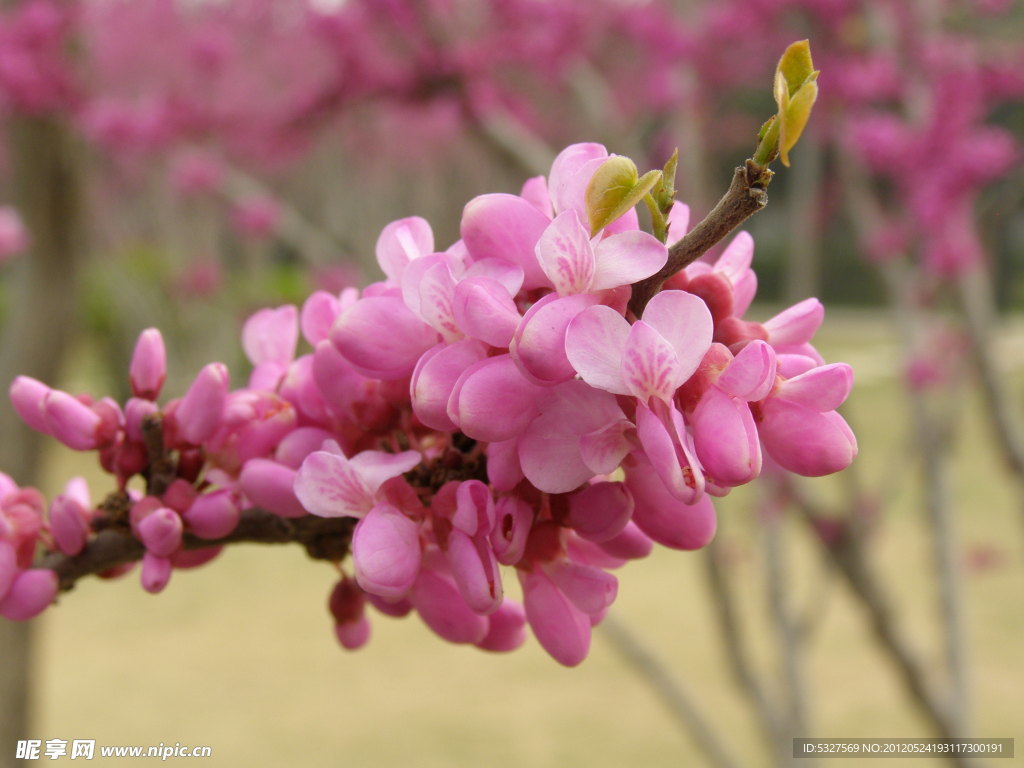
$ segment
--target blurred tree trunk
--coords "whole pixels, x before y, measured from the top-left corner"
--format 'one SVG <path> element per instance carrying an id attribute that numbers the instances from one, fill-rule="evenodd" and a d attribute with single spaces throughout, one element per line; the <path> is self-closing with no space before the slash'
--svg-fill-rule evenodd
<path id="1" fill-rule="evenodd" d="M 16 374 L 26 374 L 50 383 L 57 379 L 75 324 L 77 264 L 80 260 L 79 166 L 72 137 L 61 119 L 52 117 L 17 117 L 10 120 L 7 127 L 13 193 L 33 243 L 11 276 L 10 307 L 0 342 L 0 379 L 4 393 Z M 0 768 L 15 765 L 16 741 L 30 737 L 28 719 L 30 702 L 31 624 L 0 621 Z M 25 427 L 6 403 L 0 409 L 0 467 L 22 485 L 38 481 L 41 436 Z"/>

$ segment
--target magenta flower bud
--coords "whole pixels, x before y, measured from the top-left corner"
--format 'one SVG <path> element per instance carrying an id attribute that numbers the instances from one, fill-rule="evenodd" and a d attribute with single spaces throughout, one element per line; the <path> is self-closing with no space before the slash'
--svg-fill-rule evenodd
<path id="1" fill-rule="evenodd" d="M 140 443 L 144 442 L 142 427 L 143 419 L 160 411 L 158 405 L 150 400 L 139 398 L 130 398 L 125 405 L 125 433 L 130 440 Z"/>
<path id="2" fill-rule="evenodd" d="M 299 501 L 293 489 L 297 473 L 294 469 L 270 460 L 257 458 L 249 460 L 244 466 L 238 480 L 239 486 L 253 504 L 281 517 L 302 517 L 308 513 Z"/>
<path id="3" fill-rule="evenodd" d="M 38 615 L 54 600 L 58 590 L 58 577 L 54 571 L 47 569 L 28 569 L 18 574 L 5 597 L 0 602 L 0 615 L 15 621 L 25 621 Z"/>
<path id="4" fill-rule="evenodd" d="M 357 620 L 342 624 L 336 624 L 334 628 L 336 638 L 343 647 L 348 650 L 355 650 L 365 645 L 369 639 L 371 632 L 371 625 L 365 615 L 361 615 Z"/>
<path id="5" fill-rule="evenodd" d="M 370 625 L 365 615 L 366 595 L 351 578 L 343 577 L 334 588 L 329 599 L 329 609 L 335 620 L 335 634 L 342 646 L 350 650 L 357 649 L 366 643 L 370 635 Z"/>
<path id="6" fill-rule="evenodd" d="M 168 507 L 180 514 L 190 507 L 199 494 L 193 485 L 184 479 L 178 478 L 172 482 L 162 496 L 164 506 Z"/>
<path id="7" fill-rule="evenodd" d="M 234 530 L 240 519 L 240 511 L 236 492 L 226 489 L 203 494 L 197 498 L 182 516 L 189 530 L 202 539 L 217 539 L 227 535 Z"/>
<path id="8" fill-rule="evenodd" d="M 99 434 L 104 420 L 90 407 L 71 395 L 59 390 L 50 390 L 46 396 L 43 405 L 49 434 L 71 448 L 78 451 L 93 450 L 99 446 Z"/>
<path id="9" fill-rule="evenodd" d="M 198 445 L 210 438 L 221 427 L 228 391 L 229 376 L 227 368 L 221 363 L 211 363 L 201 370 L 178 405 L 175 414 L 179 435 L 190 443 Z"/>
<path id="10" fill-rule="evenodd" d="M 10 386 L 9 393 L 12 405 L 19 416 L 29 427 L 43 434 L 50 434 L 50 429 L 44 412 L 44 402 L 51 388 L 39 381 L 27 376 L 17 376 Z"/>
<path id="11" fill-rule="evenodd" d="M 158 329 L 149 327 L 140 334 L 130 363 L 129 376 L 132 390 L 136 397 L 152 401 L 157 399 L 166 378 L 167 369 L 166 352 L 163 339 Z"/>
<path id="12" fill-rule="evenodd" d="M 15 547 L 8 541 L 0 540 L 0 601 L 7 595 L 19 572 L 17 561 L 17 553 Z"/>
<path id="13" fill-rule="evenodd" d="M 139 526 L 144 519 L 151 514 L 164 506 L 162 500 L 154 496 L 146 496 L 134 503 L 129 511 L 129 520 L 132 532 L 137 538 L 141 538 Z"/>
<path id="14" fill-rule="evenodd" d="M 75 556 L 81 552 L 86 542 L 89 532 L 89 512 L 78 500 L 66 495 L 58 495 L 50 505 L 50 528 L 57 548 L 67 556 Z"/>
<path id="15" fill-rule="evenodd" d="M 494 613 L 490 614 L 488 631 L 483 640 L 476 644 L 479 648 L 494 652 L 505 652 L 514 650 L 523 644 L 527 635 L 525 627 L 526 621 L 525 611 L 522 606 L 509 600 L 505 600 Z"/>
<path id="16" fill-rule="evenodd" d="M 148 551 L 143 555 L 141 574 L 141 584 L 144 590 L 152 594 L 157 594 L 165 588 L 170 579 L 172 571 L 171 561 L 166 557 L 159 556 Z"/>
<path id="17" fill-rule="evenodd" d="M 168 557 L 181 546 L 183 530 L 182 518 L 170 508 L 161 507 L 150 514 L 140 521 L 138 525 L 139 537 L 149 552 L 160 557 Z"/>

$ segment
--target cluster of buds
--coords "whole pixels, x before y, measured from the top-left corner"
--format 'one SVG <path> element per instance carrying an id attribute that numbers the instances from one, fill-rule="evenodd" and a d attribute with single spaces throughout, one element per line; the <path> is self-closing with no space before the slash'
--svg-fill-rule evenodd
<path id="1" fill-rule="evenodd" d="M 260 310 L 243 326 L 243 348 L 254 367 L 245 388 L 230 390 L 227 368 L 217 362 L 204 367 L 182 398 L 157 404 L 166 371 L 162 339 L 152 328 L 141 335 L 131 365 L 132 398 L 125 404 L 68 395 L 23 377 L 11 386 L 13 402 L 26 423 L 78 450 L 96 450 L 120 490 L 94 510 L 78 485 L 54 500 L 44 521 L 41 501 L 21 490 L 2 505 L 0 539 L 19 526 L 7 509 L 32 507 L 34 517 L 10 548 L 25 553 L 35 539 L 73 558 L 101 528 L 117 528 L 144 546 L 142 581 L 148 591 L 162 590 L 174 569 L 206 561 L 252 507 L 283 518 L 348 520 L 335 542 L 306 548 L 316 557 L 351 564 L 329 598 L 337 636 L 344 647 L 358 647 L 369 638 L 368 607 L 393 617 L 415 612 L 443 639 L 503 652 L 522 644 L 528 627 L 554 659 L 577 665 L 588 653 L 591 631 L 614 602 L 618 581 L 609 571 L 650 552 L 655 542 L 676 549 L 702 548 L 716 532 L 713 498 L 758 477 L 767 458 L 785 470 L 814 477 L 844 469 L 856 455 L 856 440 L 836 409 L 849 393 L 853 375 L 846 364 L 826 365 L 810 342 L 824 315 L 819 301 L 809 299 L 760 324 L 743 318 L 756 290 L 750 236 L 740 233 L 714 263 L 697 262 L 673 276 L 636 317 L 628 307 L 632 285 L 663 270 L 671 245 L 687 231 L 688 210 L 679 203 L 666 205 L 659 238 L 642 231 L 633 204 L 655 185 L 645 174 L 619 202 L 602 184 L 623 161 L 596 144 L 578 144 L 559 154 L 548 176 L 529 179 L 520 193 L 477 196 L 463 210 L 460 241 L 441 251 L 426 220 L 411 217 L 388 224 L 377 241 L 376 257 L 386 278 L 359 291 L 315 292 L 303 305 Z M 521 585 L 522 602 L 507 597 L 502 577 L 511 568 Z M 128 487 L 137 474 L 146 478 L 145 494 Z M 10 573 L 31 565 L 20 556 Z M 206 539 L 208 548 L 183 545 Z"/>

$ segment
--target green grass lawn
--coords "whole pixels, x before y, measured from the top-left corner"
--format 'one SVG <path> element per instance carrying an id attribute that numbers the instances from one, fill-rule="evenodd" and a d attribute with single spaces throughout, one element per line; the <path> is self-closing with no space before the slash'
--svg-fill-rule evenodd
<path id="1" fill-rule="evenodd" d="M 431 634 L 418 619 L 395 620 L 374 616 L 374 638 L 364 650 L 345 653 L 334 641 L 325 602 L 334 578 L 330 566 L 310 562 L 298 548 L 237 547 L 206 568 L 176 574 L 162 596 L 144 594 L 134 574 L 116 582 L 84 581 L 39 622 L 34 738 L 95 739 L 101 744 L 210 744 L 214 756 L 202 765 L 260 766 L 516 766 L 705 766 L 692 741 L 601 632 L 596 633 L 591 656 L 581 667 L 567 671 L 550 660 L 531 639 L 522 650 L 502 657 L 448 644 Z M 1024 752 L 1024 530 L 1019 499 L 1002 473 L 973 396 L 963 400 L 963 427 L 955 445 L 951 489 L 962 556 L 989 561 L 962 573 L 974 736 L 1015 737 Z M 903 628 L 932 669 L 943 668 L 929 539 L 912 474 L 916 468 L 913 441 L 907 436 L 905 396 L 897 385 L 894 338 L 882 320 L 845 314 L 827 319 L 822 345 L 829 360 L 848 360 L 863 373 L 847 410 L 858 433 L 861 453 L 856 466 L 881 507 L 872 562 L 890 588 Z M 812 737 L 930 737 L 841 580 L 824 568 L 820 550 L 795 516 L 784 520 L 785 570 L 793 606 L 814 619 L 803 667 Z M 612 613 L 658 652 L 745 766 L 769 764 L 757 724 L 729 671 L 708 596 L 703 554 L 661 551 L 620 571 L 620 592 Z M 778 648 L 768 612 L 762 542 L 753 493 L 740 491 L 720 504 L 721 544 L 727 551 L 748 645 L 766 684 L 775 692 L 781 679 Z M 63 451 L 52 455 L 51 486 L 73 471 L 76 458 Z M 842 485 L 825 479 L 809 486 L 826 499 L 840 498 Z M 922 758 L 914 766 L 939 764 Z"/>

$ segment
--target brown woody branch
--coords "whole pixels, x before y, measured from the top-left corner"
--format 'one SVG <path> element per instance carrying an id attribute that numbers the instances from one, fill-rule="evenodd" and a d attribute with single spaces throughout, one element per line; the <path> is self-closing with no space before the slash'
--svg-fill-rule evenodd
<path id="1" fill-rule="evenodd" d="M 747 159 L 745 166 L 735 168 L 729 189 L 708 215 L 670 249 L 667 263 L 658 273 L 633 285 L 633 290 L 629 308 L 636 317 L 640 317 L 649 300 L 660 290 L 664 282 L 701 256 L 752 215 L 764 208 L 767 203 L 766 189 L 773 175 L 769 170 Z"/>
<path id="2" fill-rule="evenodd" d="M 194 550 L 236 543 L 284 544 L 293 542 L 302 545 L 312 558 L 334 561 L 341 560 L 348 554 L 352 531 L 357 521 L 351 517 L 323 518 L 310 515 L 296 518 L 283 518 L 261 509 L 254 508 L 243 511 L 238 525 L 233 532 L 219 539 L 209 540 L 186 534 L 183 540 L 183 550 Z M 57 553 L 48 554 L 37 560 L 36 567 L 51 569 L 57 573 L 61 591 L 71 590 L 79 579 L 89 575 L 102 573 L 117 566 L 142 559 L 145 548 L 129 531 L 121 529 L 108 529 L 99 533 L 88 542 L 82 552 L 72 557 Z"/>

